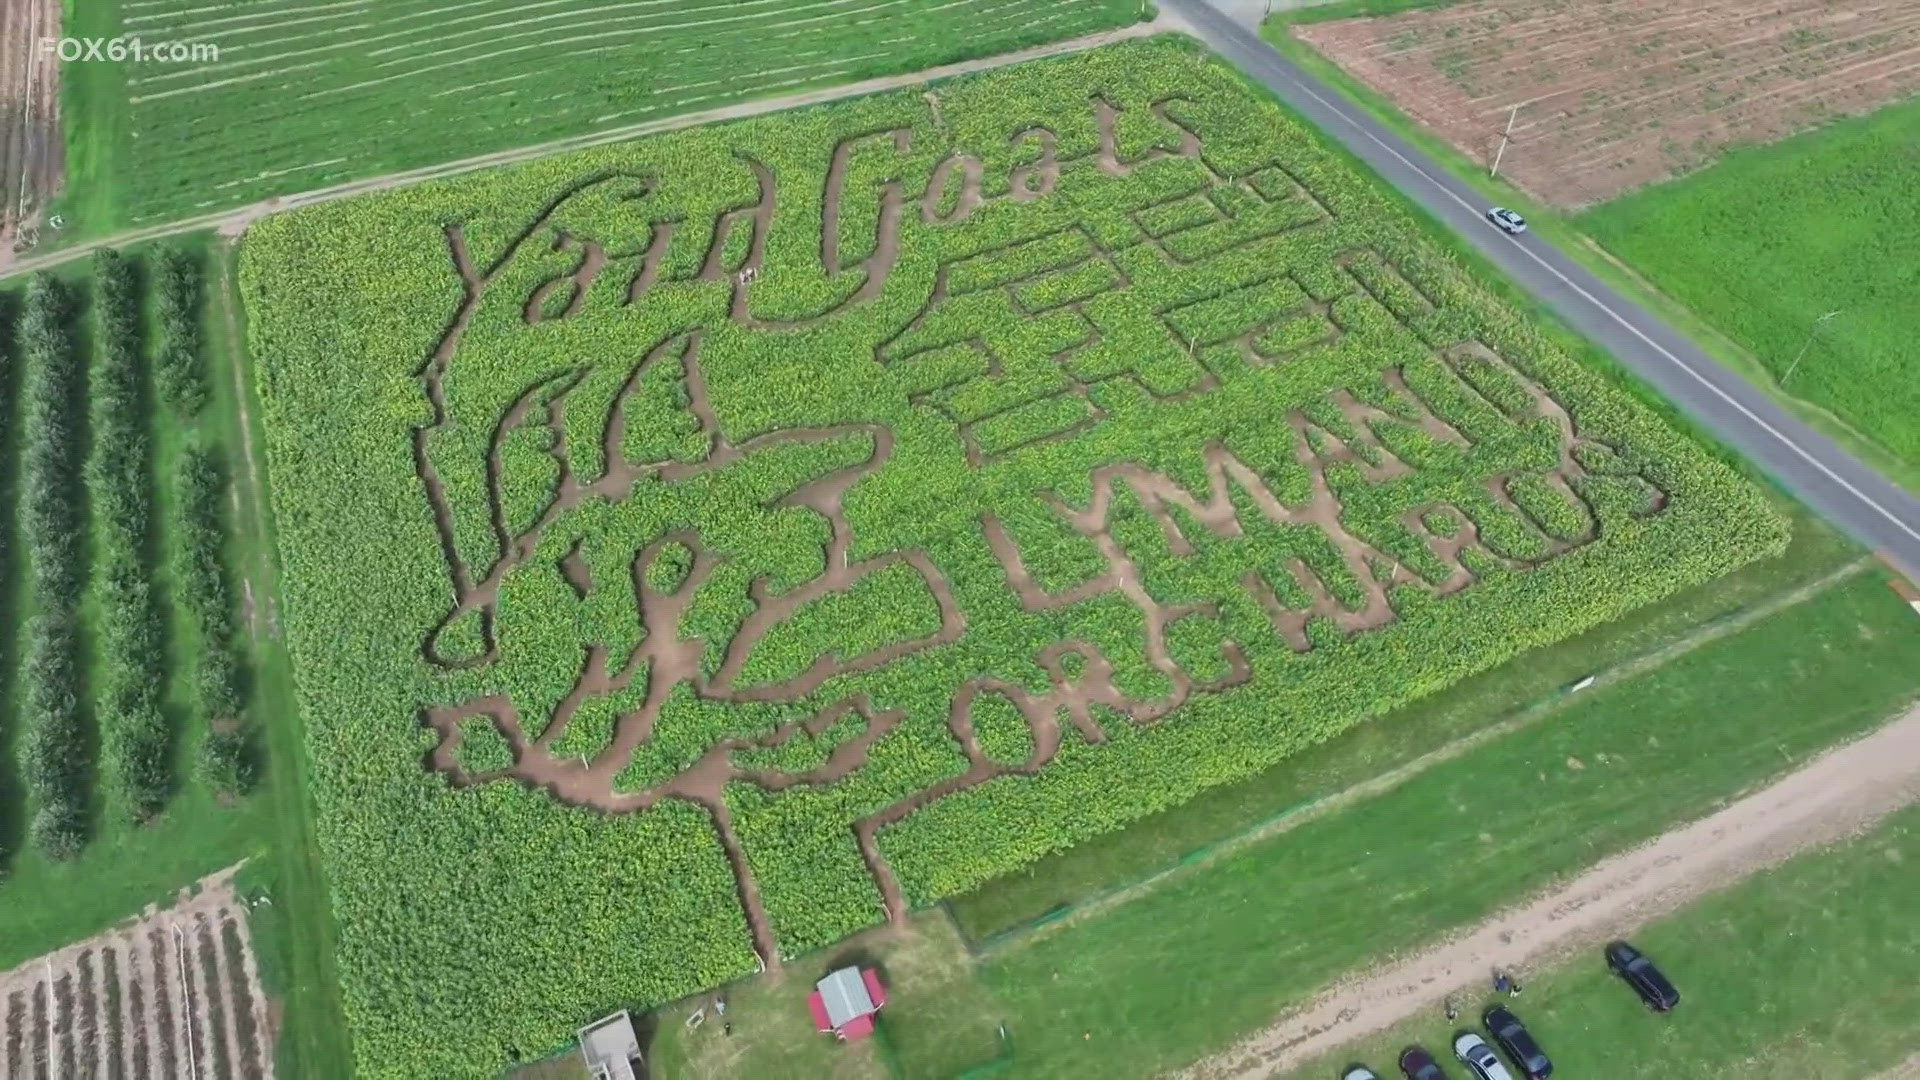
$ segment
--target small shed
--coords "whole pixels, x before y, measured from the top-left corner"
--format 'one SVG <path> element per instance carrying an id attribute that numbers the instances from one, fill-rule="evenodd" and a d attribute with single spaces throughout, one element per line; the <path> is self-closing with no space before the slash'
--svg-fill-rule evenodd
<path id="1" fill-rule="evenodd" d="M 851 1041 L 866 1037 L 874 1030 L 873 1018 L 886 1001 L 885 989 L 875 969 L 850 966 L 836 970 L 818 981 L 809 999 L 809 1005 L 818 1031 L 834 1033 L 839 1038 Z"/>
<path id="2" fill-rule="evenodd" d="M 638 1069 L 643 1061 L 636 1034 L 629 1013 L 624 1010 L 603 1018 L 579 1030 L 578 1037 L 580 1050 L 590 1075 L 596 1080 L 636 1080 Z"/>

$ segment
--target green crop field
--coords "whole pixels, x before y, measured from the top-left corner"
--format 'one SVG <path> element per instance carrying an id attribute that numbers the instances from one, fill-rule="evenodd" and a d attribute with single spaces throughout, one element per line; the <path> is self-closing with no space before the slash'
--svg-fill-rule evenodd
<path id="1" fill-rule="evenodd" d="M 358 1061 L 395 1075 L 471 1069 L 545 1051 L 605 1007 L 657 1003 L 820 946 L 1261 768 L 1420 695 L 1782 549 L 1787 528 L 1757 490 L 1491 298 L 1400 210 L 1310 132 L 1183 42 L 1161 38 L 892 95 L 679 133 L 269 219 L 248 235 L 242 267 L 286 576 L 288 618 Z"/>
<path id="2" fill-rule="evenodd" d="M 1920 277 L 1908 248 L 1920 229 L 1920 205 L 1911 195 L 1920 181 L 1920 99 L 1831 125 L 1769 146 L 1737 150 L 1706 170 L 1612 202 L 1580 216 L 1577 223 L 1664 291 L 1679 299 L 1758 357 L 1786 392 L 1830 410 L 1910 466 L 1920 468 L 1920 353 L 1913 345 L 1911 323 Z M 1815 331 L 1817 319 L 1830 311 L 1838 314 Z M 1789 379 L 1788 369 L 1805 352 Z"/>
<path id="3" fill-rule="evenodd" d="M 408 169 L 724 105 L 995 53 L 1122 25 L 1143 15 L 1141 0 L 625 0 L 589 5 L 513 0 L 259 0 L 215 5 L 196 0 L 90 0 L 69 29 L 101 39 L 121 35 L 155 46 L 217 47 L 174 63 L 75 64 L 65 103 L 74 195 L 66 205 L 70 226 L 96 235 L 114 227 L 170 219 L 391 171 Z"/>

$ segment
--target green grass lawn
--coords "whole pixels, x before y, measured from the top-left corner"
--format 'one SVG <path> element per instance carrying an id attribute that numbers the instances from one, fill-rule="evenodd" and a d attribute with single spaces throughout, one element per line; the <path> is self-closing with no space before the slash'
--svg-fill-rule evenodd
<path id="1" fill-rule="evenodd" d="M 1006 1011 L 1021 1074 L 1055 1076 L 1137 1075 L 1189 1062 L 1266 1023 L 1367 959 L 1416 946 L 1711 808 L 1895 712 L 1920 691 L 1920 623 L 1877 574 L 1869 574 L 1570 708 L 1548 723 L 1521 730 L 1370 800 L 1166 881 L 1129 903 L 996 952 L 981 970 Z"/>
<path id="2" fill-rule="evenodd" d="M 1606 968 L 1597 948 L 1563 967 L 1527 977 L 1524 998 L 1513 1006 L 1566 1075 L 1624 1079 L 1730 1075 L 1785 1080 L 1861 1080 L 1897 1064 L 1920 1046 L 1920 922 L 1913 919 L 1915 867 L 1920 864 L 1920 808 L 1911 808 L 1844 846 L 1806 854 L 1675 912 L 1630 935 L 1637 945 L 1654 956 L 1684 995 L 1681 1006 L 1669 1016 L 1653 1016 Z M 1362 1060 L 1384 1074 L 1405 1045 L 1419 1041 L 1445 1062 L 1455 1024 L 1434 1013 L 1357 1044 L 1292 1074 L 1301 1078 L 1332 1078 L 1347 1063 Z M 1475 1017 L 1491 997 L 1463 1011 Z"/>
<path id="3" fill-rule="evenodd" d="M 1793 541 L 1786 552 L 1566 641 L 1531 652 L 1309 749 L 1248 780 L 1207 790 L 1189 802 L 1149 817 L 1120 832 L 1101 835 L 948 902 L 957 924 L 976 945 L 1125 886 L 1305 804 L 1386 771 L 1497 722 L 1525 706 L 1556 697 L 1580 678 L 1665 648 L 1833 572 L 1859 556 L 1856 547 L 1822 522 L 1782 499 L 1783 509 L 1794 514 Z"/>
<path id="4" fill-rule="evenodd" d="M 1579 216 L 1575 222 L 1666 292 L 1687 304 L 1753 353 L 1788 392 L 1831 410 L 1912 466 L 1920 467 L 1920 352 L 1910 326 L 1920 293 L 1920 262 L 1912 252 L 1920 217 L 1920 98 L 1765 146 L 1734 151 L 1708 169 L 1611 202 Z M 1814 335 L 1815 319 L 1832 310 L 1840 313 Z M 1789 379 L 1786 371 L 1804 347 L 1804 358 Z"/>

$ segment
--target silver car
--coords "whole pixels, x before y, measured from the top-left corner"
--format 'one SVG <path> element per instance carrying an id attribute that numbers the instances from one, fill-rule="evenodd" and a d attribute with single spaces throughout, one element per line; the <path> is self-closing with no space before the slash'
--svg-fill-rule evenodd
<path id="1" fill-rule="evenodd" d="M 1356 1064 L 1348 1068 L 1342 1075 L 1341 1080 L 1379 1080 L 1378 1075 L 1366 1066 Z"/>
<path id="2" fill-rule="evenodd" d="M 1453 1045 L 1456 1056 L 1478 1080 L 1513 1080 L 1510 1073 L 1488 1044 L 1479 1036 L 1471 1032 L 1463 1032 L 1456 1037 Z"/>
<path id="3" fill-rule="evenodd" d="M 1488 219 L 1508 234 L 1520 234 L 1525 232 L 1527 228 L 1524 218 L 1515 211 L 1502 207 L 1495 206 L 1487 211 Z"/>

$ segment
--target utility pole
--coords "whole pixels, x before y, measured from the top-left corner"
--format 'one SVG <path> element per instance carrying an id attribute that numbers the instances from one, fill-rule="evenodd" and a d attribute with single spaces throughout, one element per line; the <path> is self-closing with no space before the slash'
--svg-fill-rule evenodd
<path id="1" fill-rule="evenodd" d="M 1510 134 L 1516 118 L 1519 104 L 1515 104 L 1510 111 L 1509 120 L 1503 133 L 1501 143 L 1497 151 L 1495 160 L 1490 171 L 1490 178 L 1497 177 L 1498 170 L 1507 145 L 1510 138 Z"/>
<path id="2" fill-rule="evenodd" d="M 1781 385 L 1783 389 L 1797 367 L 1806 354 L 1814 340 L 1821 325 L 1840 314 L 1841 310 L 1833 310 L 1819 316 L 1814 320 L 1806 340 L 1801 349 L 1782 376 Z"/>

